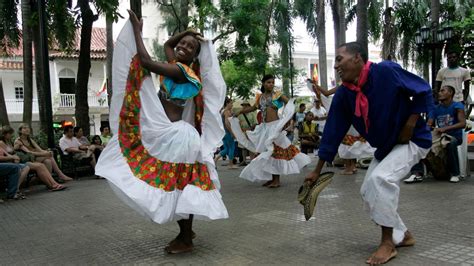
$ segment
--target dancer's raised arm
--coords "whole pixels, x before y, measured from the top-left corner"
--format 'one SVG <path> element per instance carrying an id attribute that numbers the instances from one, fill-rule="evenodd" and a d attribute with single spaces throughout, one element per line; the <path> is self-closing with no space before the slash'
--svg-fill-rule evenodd
<path id="1" fill-rule="evenodd" d="M 138 55 L 142 65 L 144 67 L 150 71 L 157 74 L 162 75 L 169 77 L 178 83 L 182 83 L 186 82 L 186 78 L 184 74 L 177 65 L 173 64 L 163 63 L 154 61 L 149 54 L 146 49 L 141 36 L 141 33 L 143 22 L 137 18 L 134 12 L 128 9 L 130 16 L 130 20 L 132 24 L 137 50 Z"/>

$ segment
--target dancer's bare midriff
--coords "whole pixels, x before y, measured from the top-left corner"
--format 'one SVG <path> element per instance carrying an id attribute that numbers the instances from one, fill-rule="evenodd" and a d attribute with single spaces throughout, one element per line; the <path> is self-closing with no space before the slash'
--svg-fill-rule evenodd
<path id="1" fill-rule="evenodd" d="M 266 113 L 265 122 L 268 123 L 275 121 L 279 119 L 278 114 L 278 110 L 275 108 L 271 107 L 267 107 L 265 111 L 266 111 Z"/>
<path id="2" fill-rule="evenodd" d="M 161 102 L 164 108 L 164 110 L 167 116 L 170 120 L 171 122 L 175 122 L 181 120 L 182 120 L 183 107 L 177 105 L 169 101 L 165 100 L 161 100 Z"/>

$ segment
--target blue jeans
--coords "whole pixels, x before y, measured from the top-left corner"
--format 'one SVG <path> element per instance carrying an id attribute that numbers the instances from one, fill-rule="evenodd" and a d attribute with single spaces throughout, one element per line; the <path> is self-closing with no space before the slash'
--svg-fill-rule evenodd
<path id="1" fill-rule="evenodd" d="M 20 173 L 21 168 L 19 164 L 11 163 L 0 163 L 0 172 L 2 176 L 3 177 L 7 176 L 7 183 L 8 181 L 7 190 L 7 197 L 9 198 L 14 197 L 17 191 Z"/>
<path id="2" fill-rule="evenodd" d="M 458 152 L 457 148 L 461 143 L 462 145 L 462 139 L 453 138 L 446 148 L 448 169 L 451 175 L 454 176 L 459 176 L 460 174 L 459 163 Z"/>
<path id="3" fill-rule="evenodd" d="M 229 160 L 234 160 L 235 148 L 236 147 L 235 142 L 231 134 L 232 133 L 230 133 L 226 131 L 226 133 L 223 139 L 223 143 L 224 149 L 220 151 L 220 155 L 223 156 L 227 155 L 229 158 Z"/>

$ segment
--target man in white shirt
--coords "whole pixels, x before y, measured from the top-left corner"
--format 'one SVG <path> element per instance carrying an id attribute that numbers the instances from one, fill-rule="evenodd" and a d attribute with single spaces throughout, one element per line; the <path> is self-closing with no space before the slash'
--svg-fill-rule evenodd
<path id="1" fill-rule="evenodd" d="M 86 145 L 82 145 L 74 135 L 73 126 L 64 126 L 64 133 L 63 137 L 59 140 L 59 145 L 64 154 L 67 155 L 71 153 L 75 159 L 80 160 L 87 158 L 91 158 L 90 162 L 93 168 L 95 168 L 96 162 L 95 157 L 93 153 L 88 153 L 88 148 Z"/>
<path id="2" fill-rule="evenodd" d="M 457 102 L 462 102 L 467 105 L 467 101 L 469 94 L 469 88 L 471 79 L 469 70 L 465 68 L 459 67 L 459 56 L 457 52 L 453 51 L 447 53 L 447 61 L 448 67 L 440 69 L 437 75 L 436 80 L 436 97 L 439 89 L 447 85 L 451 86 L 455 88 L 455 94 L 453 100 Z"/>
<path id="3" fill-rule="evenodd" d="M 315 120 L 318 126 L 318 130 L 321 134 L 323 132 L 327 117 L 327 112 L 325 108 L 321 105 L 321 101 L 317 98 L 315 98 L 314 101 L 314 105 L 311 110 L 314 116 L 314 120 Z"/>

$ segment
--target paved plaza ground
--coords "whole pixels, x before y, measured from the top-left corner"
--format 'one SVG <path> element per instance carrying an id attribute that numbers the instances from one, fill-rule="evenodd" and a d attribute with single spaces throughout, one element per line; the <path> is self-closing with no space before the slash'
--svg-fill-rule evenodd
<path id="1" fill-rule="evenodd" d="M 69 189 L 62 192 L 47 192 L 44 186 L 32 186 L 28 199 L 0 204 L 0 265 L 73 264 L 144 264 L 177 265 L 201 264 L 212 265 L 280 264 L 343 265 L 363 265 L 366 258 L 377 246 L 380 235 L 379 228 L 372 223 L 364 211 L 359 191 L 365 172 L 361 169 L 356 176 L 335 176 L 333 183 L 320 195 L 316 215 L 309 221 L 305 221 L 302 207 L 296 200 L 296 194 L 304 175 L 282 176 L 282 187 L 278 189 L 268 189 L 238 178 L 239 170 L 228 170 L 220 165 L 219 170 L 222 186 L 222 194 L 230 215 L 229 219 L 209 222 L 195 221 L 195 249 L 191 254 L 177 255 L 167 255 L 162 248 L 178 233 L 177 224 L 157 225 L 138 215 L 115 196 L 105 180 L 86 178 L 68 183 Z M 474 265 L 474 178 L 469 178 L 457 184 L 428 180 L 418 184 L 401 184 L 400 214 L 418 242 L 413 248 L 399 248 L 399 255 L 388 265 Z M 304 168 L 305 173 L 314 166 L 314 162 L 309 168 Z"/>

